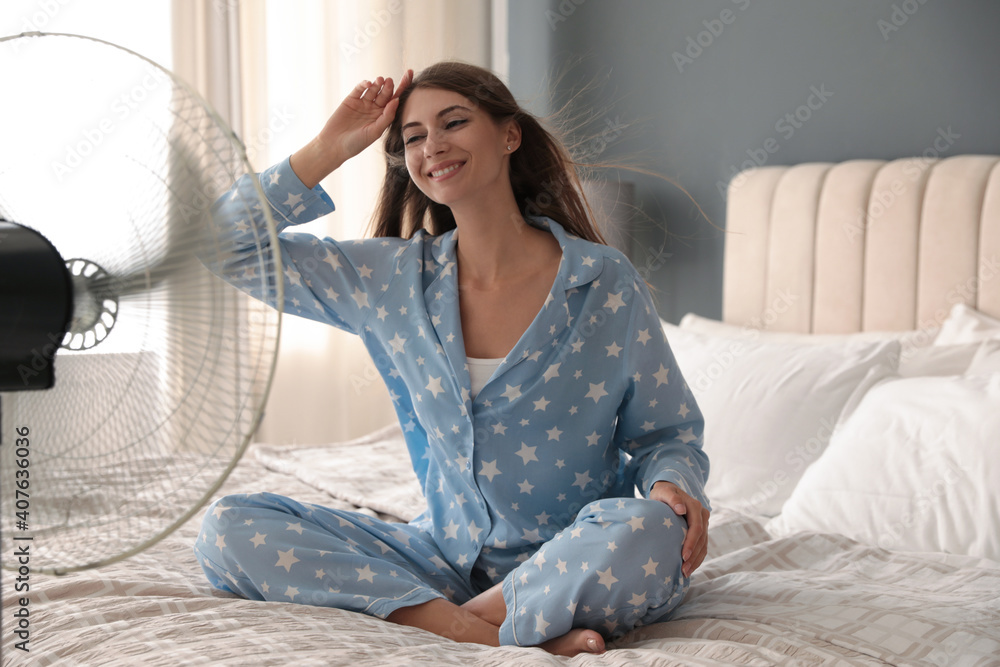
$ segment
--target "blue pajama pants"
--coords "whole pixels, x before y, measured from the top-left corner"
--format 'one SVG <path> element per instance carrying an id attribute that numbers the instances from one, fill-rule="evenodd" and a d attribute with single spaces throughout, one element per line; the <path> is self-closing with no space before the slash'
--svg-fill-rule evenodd
<path id="1" fill-rule="evenodd" d="M 291 602 L 333 607 L 385 618 L 394 610 L 442 597 L 460 605 L 485 589 L 471 581 L 446 560 L 430 534 L 415 525 L 385 522 L 362 514 L 303 503 L 272 493 L 229 495 L 213 503 L 205 514 L 194 552 L 212 586 L 250 599 Z M 500 630 L 500 644 L 536 645 L 579 627 L 592 628 L 611 638 L 642 625 L 665 619 L 681 601 L 690 580 L 681 573 L 681 549 L 687 523 L 662 502 L 633 498 L 609 498 L 590 503 L 578 513 L 576 520 L 530 556 L 511 563 L 501 585 L 508 612 Z M 473 568 L 473 581 L 484 581 Z"/>

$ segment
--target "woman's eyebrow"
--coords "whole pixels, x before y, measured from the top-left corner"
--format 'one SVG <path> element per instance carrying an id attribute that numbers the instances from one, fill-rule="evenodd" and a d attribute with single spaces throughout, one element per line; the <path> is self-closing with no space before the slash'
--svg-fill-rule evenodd
<path id="1" fill-rule="evenodd" d="M 456 104 L 443 109 L 436 114 L 436 117 L 439 118 L 456 109 L 461 109 L 466 111 L 470 111 L 469 109 L 463 106 Z M 413 126 L 421 125 L 421 123 L 414 121 L 402 126 L 401 131 Z"/>

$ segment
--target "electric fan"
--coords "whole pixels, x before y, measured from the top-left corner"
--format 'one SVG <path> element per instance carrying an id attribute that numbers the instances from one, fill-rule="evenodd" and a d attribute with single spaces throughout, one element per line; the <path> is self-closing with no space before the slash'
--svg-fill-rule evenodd
<path id="1" fill-rule="evenodd" d="M 250 169 L 243 144 L 198 94 L 154 62 L 111 43 L 76 35 L 27 33 L 0 39 L 0 235 L 0 527 L 4 565 L 16 570 L 18 549 L 30 551 L 30 570 L 57 574 L 114 562 L 149 546 L 193 515 L 219 486 L 236 463 L 260 419 L 276 357 L 282 298 L 280 255 L 264 249 L 277 243 L 273 221 L 256 178 L 233 194 L 237 207 L 267 218 L 267 233 L 239 243 L 212 222 L 213 203 Z M 236 259 L 240 259 L 241 292 L 226 282 Z"/>

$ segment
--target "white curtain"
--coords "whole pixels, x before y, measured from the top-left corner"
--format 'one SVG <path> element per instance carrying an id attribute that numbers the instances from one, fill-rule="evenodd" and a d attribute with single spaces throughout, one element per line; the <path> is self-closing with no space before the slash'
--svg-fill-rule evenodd
<path id="1" fill-rule="evenodd" d="M 417 71 L 439 60 L 454 58 L 490 68 L 506 78 L 506 0 L 480 0 L 175 0 L 175 31 L 188 35 L 176 53 L 179 74 L 197 85 L 243 138 L 256 171 L 287 157 L 315 135 L 340 101 L 361 80 L 390 75 L 397 81 L 406 67 Z M 283 320 L 278 364 L 264 419 L 255 439 L 274 443 L 329 442 L 358 436 L 396 420 L 386 389 L 359 339 L 343 331 L 288 315 Z M 384 172 L 380 141 L 321 183 L 337 204 L 336 213 L 298 228 L 303 231 L 339 239 L 359 238 L 365 233 Z"/>

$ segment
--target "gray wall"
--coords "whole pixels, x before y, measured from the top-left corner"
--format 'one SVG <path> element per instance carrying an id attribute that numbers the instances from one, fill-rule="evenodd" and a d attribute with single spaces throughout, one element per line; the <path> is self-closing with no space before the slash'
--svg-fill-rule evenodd
<path id="1" fill-rule="evenodd" d="M 528 0 L 509 0 L 511 88 L 535 113 L 546 114 L 575 88 L 590 82 L 598 86 L 580 96 L 580 103 L 597 110 L 593 129 L 599 132 L 607 119 L 633 124 L 608 141 L 600 159 L 630 159 L 678 182 L 707 214 L 710 224 L 679 189 L 656 178 L 623 174 L 636 183 L 637 204 L 657 222 L 636 231 L 632 261 L 647 273 L 662 317 L 675 322 L 687 312 L 720 318 L 724 233 L 725 217 L 725 185 L 737 169 L 757 163 L 775 165 L 868 158 L 889 159 L 920 154 L 1000 153 L 1000 3 L 987 0 L 836 0 Z M 657 263 L 654 253 L 665 243 L 669 257 Z M 551 75 L 575 62 L 560 83 Z"/>

